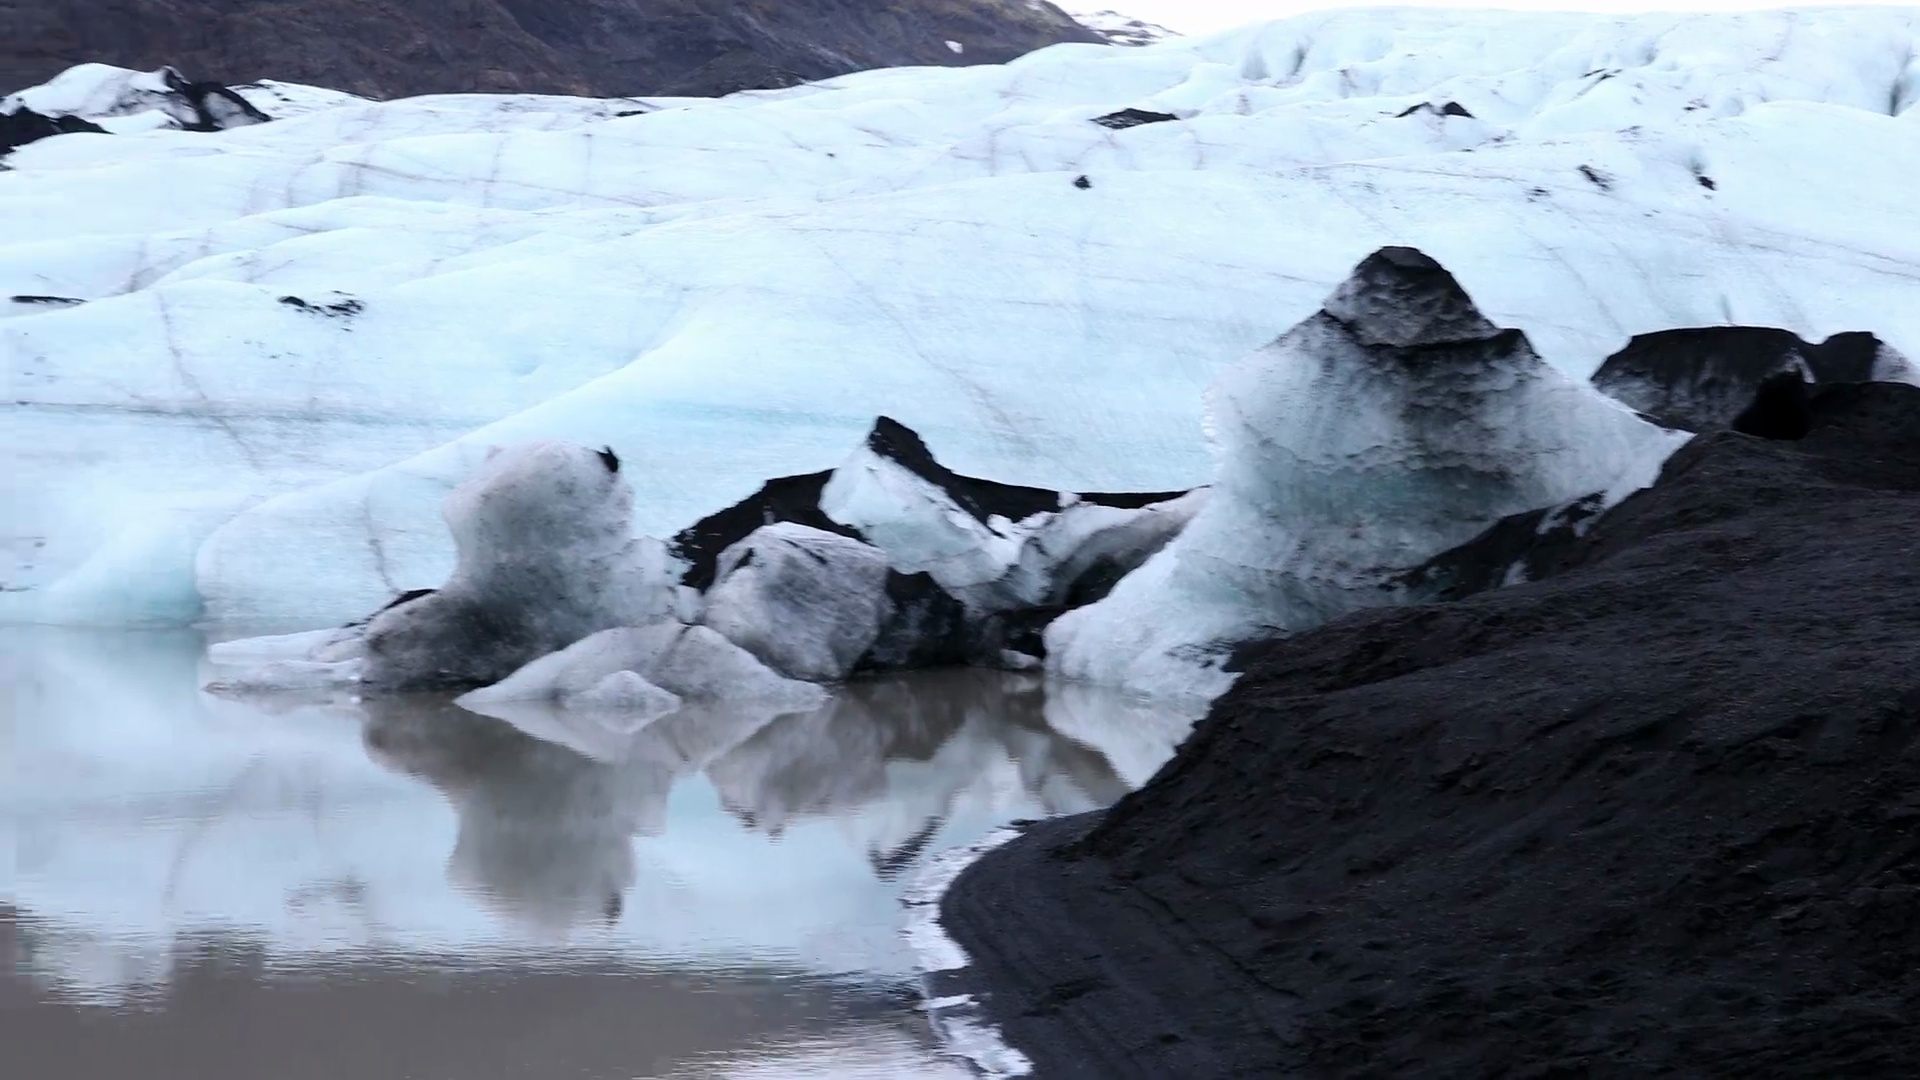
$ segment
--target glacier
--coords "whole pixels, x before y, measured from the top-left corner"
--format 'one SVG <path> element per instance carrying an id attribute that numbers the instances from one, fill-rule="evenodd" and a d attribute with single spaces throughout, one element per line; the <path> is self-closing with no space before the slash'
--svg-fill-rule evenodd
<path id="1" fill-rule="evenodd" d="M 1920 172 L 1920 15 L 1904 8 L 1713 15 L 1573 15 L 1417 10 L 1323 12 L 1137 48 L 1061 45 L 1000 66 L 887 70 L 715 100 L 452 95 L 375 103 L 288 86 L 236 90 L 275 120 L 211 133 L 160 128 L 45 138 L 7 154 L 0 180 L 0 288 L 1 314 L 0 621 L 337 624 L 451 575 L 458 557 L 434 507 L 497 446 L 550 438 L 609 448 L 632 467 L 631 535 L 665 536 L 752 493 L 767 478 L 834 466 L 880 414 L 920 431 L 956 471 L 1054 490 L 1183 491 L 1210 479 L 1202 390 L 1233 363 L 1311 314 L 1359 258 L 1386 245 L 1417 246 L 1451 270 L 1494 324 L 1521 329 L 1547 365 L 1582 380 L 1634 336 L 1681 326 L 1771 325 L 1812 341 L 1864 329 L 1904 356 L 1920 355 L 1920 314 L 1902 301 L 1920 276 L 1920 219 L 1904 180 Z M 1092 121 L 1128 108 L 1177 117 L 1117 130 Z"/>

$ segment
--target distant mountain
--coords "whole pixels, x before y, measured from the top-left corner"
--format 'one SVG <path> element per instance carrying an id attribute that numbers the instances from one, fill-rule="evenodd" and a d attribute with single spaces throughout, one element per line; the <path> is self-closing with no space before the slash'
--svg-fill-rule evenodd
<path id="1" fill-rule="evenodd" d="M 332 87 L 375 98 L 446 92 L 527 92 L 593 95 L 717 95 L 749 88 L 782 86 L 875 67 L 999 63 L 1053 43 L 1105 40 L 1051 4 L 1033 0 L 0 0 L 0 93 L 40 83 L 80 62 L 97 61 L 144 71 L 170 64 L 194 77 L 232 84 L 268 78 Z"/>
<path id="2" fill-rule="evenodd" d="M 1072 18 L 1113 45 L 1135 47 L 1182 35 L 1167 27 L 1129 16 L 1113 10 L 1101 10 L 1089 13 L 1075 13 Z"/>

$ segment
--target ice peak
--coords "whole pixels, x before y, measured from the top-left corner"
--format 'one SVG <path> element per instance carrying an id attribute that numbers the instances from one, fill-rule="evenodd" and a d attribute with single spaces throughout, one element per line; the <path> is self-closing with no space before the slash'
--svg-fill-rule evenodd
<path id="1" fill-rule="evenodd" d="M 1405 347 L 1489 339 L 1501 331 L 1484 317 L 1452 275 L 1432 258 L 1412 247 L 1390 246 L 1379 249 L 1358 264 L 1352 274 L 1327 299 L 1322 310 L 1346 326 L 1361 344 Z"/>

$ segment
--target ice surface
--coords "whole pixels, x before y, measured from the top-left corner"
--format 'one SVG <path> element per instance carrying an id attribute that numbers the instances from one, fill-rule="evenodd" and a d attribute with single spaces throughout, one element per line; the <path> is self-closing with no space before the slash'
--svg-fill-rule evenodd
<path id="1" fill-rule="evenodd" d="M 1415 250 L 1388 247 L 1364 260 L 1317 313 L 1222 375 L 1210 392 L 1210 424 L 1221 462 L 1213 496 L 1184 532 L 1102 601 L 1062 616 L 1045 633 L 1050 672 L 1169 696 L 1211 697 L 1232 683 L 1225 665 L 1231 645 L 1259 636 L 1304 630 L 1350 611 L 1403 599 L 1395 582 L 1431 557 L 1470 539 L 1503 517 L 1605 490 L 1619 497 L 1654 480 L 1664 459 L 1688 437 L 1642 420 L 1625 407 L 1541 361 L 1521 332 L 1495 328 L 1442 266 Z"/>
<path id="2" fill-rule="evenodd" d="M 780 523 L 763 527 L 721 553 L 716 584 L 706 593 L 703 622 L 781 673 L 809 681 L 834 681 L 846 678 L 876 641 L 894 606 L 887 594 L 888 558 L 874 547 L 852 539 L 794 523 Z"/>
<path id="3" fill-rule="evenodd" d="M 560 650 L 539 657 L 497 683 L 470 692 L 457 700 L 464 707 L 480 708 L 500 702 L 574 699 L 597 692 L 607 678 L 621 672 L 633 672 L 655 687 L 689 701 L 757 703 L 799 710 L 815 707 L 826 700 L 826 693 L 815 685 L 782 676 L 710 628 L 659 621 L 649 626 L 613 628 L 596 633 Z"/>
<path id="4" fill-rule="evenodd" d="M 715 101 L 456 96 L 339 105 L 228 132 L 58 136 L 19 149 L 0 178 L 0 365 L 9 412 L 0 435 L 0 619 L 345 620 L 454 572 L 455 552 L 432 508 L 494 445 L 546 437 L 611 448 L 635 466 L 634 533 L 665 536 L 780 476 L 831 467 L 882 413 L 914 426 L 960 472 L 1064 490 L 1185 490 L 1208 479 L 1200 392 L 1225 366 L 1313 312 L 1359 257 L 1387 243 L 1420 247 L 1456 273 L 1494 323 L 1521 328 L 1550 365 L 1582 378 L 1635 334 L 1679 326 L 1779 325 L 1809 340 L 1861 329 L 1920 356 L 1920 309 L 1908 303 L 1920 254 L 1920 217 L 1906 180 L 1920 173 L 1920 16 L 1907 9 L 1614 16 L 1408 10 L 1324 12 L 1138 49 L 1062 45 L 1001 66 L 880 71 Z M 1115 131 L 1090 121 L 1128 107 L 1182 118 Z M 360 304 L 346 315 L 283 304 L 283 296 Z M 11 295 L 64 296 L 84 305 L 12 304 Z"/>

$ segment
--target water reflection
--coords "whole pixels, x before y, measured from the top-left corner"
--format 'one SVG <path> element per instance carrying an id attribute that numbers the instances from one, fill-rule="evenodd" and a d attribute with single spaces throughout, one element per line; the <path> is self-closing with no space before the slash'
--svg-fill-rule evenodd
<path id="1" fill-rule="evenodd" d="M 902 991 L 914 961 L 899 937 L 901 882 L 923 859 L 1010 821 L 1105 805 L 1170 752 L 1187 721 L 1087 689 L 1050 687 L 1029 676 L 957 671 L 845 687 L 825 708 L 786 716 L 748 709 L 690 709 L 647 724 L 531 703 L 478 716 L 437 697 L 228 699 L 201 693 L 203 642 L 195 635 L 0 631 L 0 678 L 5 682 L 0 837 L 17 852 L 0 892 L 0 994 L 41 1011 L 164 999 L 164 1012 L 189 1025 L 200 993 L 261 1014 L 252 1023 L 303 1026 L 234 986 L 317 986 L 329 1009 L 439 1010 L 445 993 L 421 991 L 420 973 L 512 996 L 541 979 L 561 980 L 540 992 L 569 1000 L 565 979 L 618 980 L 627 991 L 681 998 L 639 1003 L 661 1017 L 713 997 L 760 1019 L 714 1036 L 720 1049 L 676 1048 L 643 1067 L 638 1049 L 606 1075 L 725 1074 L 755 1062 L 799 1076 L 816 1043 L 845 1059 L 930 1058 Z M 55 1046 L 10 1020 L 2 1037 Z M 448 1075 L 528 1075 L 474 1068 Z"/>

